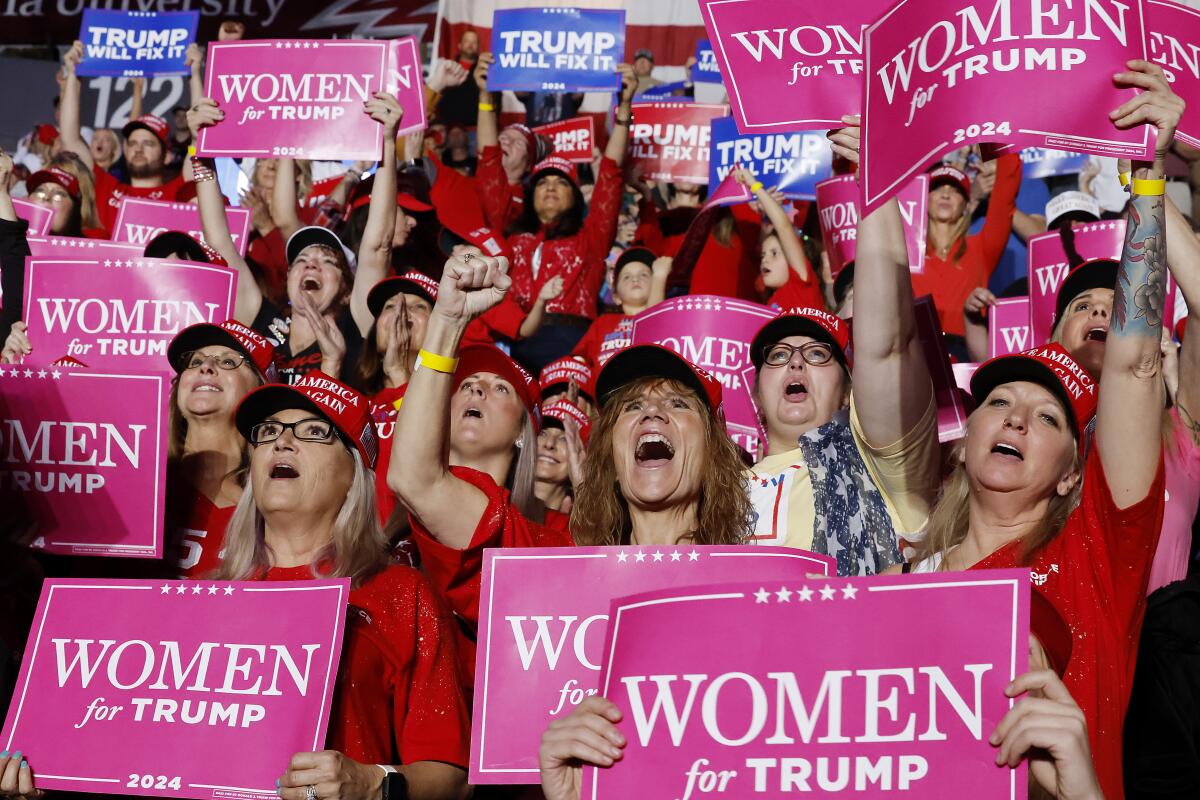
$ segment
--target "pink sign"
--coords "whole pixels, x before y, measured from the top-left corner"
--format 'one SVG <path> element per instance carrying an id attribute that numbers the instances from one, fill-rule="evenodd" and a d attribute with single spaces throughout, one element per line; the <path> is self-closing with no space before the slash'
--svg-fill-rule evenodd
<path id="1" fill-rule="evenodd" d="M 553 143 L 553 154 L 574 162 L 591 162 L 595 145 L 593 116 L 584 115 L 533 128 L 533 132 L 546 137 Z"/>
<path id="2" fill-rule="evenodd" d="M 988 312 L 989 344 L 988 358 L 1022 352 L 1034 347 L 1030 329 L 1029 297 L 999 298 Z"/>
<path id="3" fill-rule="evenodd" d="M 401 67 L 399 42 L 336 40 L 262 40 L 213 43 L 209 45 L 205 89 L 226 114 L 223 123 L 200 130 L 198 152 L 205 156 L 289 157 L 338 160 L 349 159 L 378 161 L 382 156 L 383 128 L 363 112 L 363 106 L 376 91 L 405 92 L 416 87 L 423 98 L 421 69 L 409 63 Z M 423 99 L 420 111 L 404 105 L 406 120 L 424 127 Z"/>
<path id="4" fill-rule="evenodd" d="M 128 197 L 122 197 L 113 229 L 113 240 L 131 242 L 144 248 L 153 238 L 166 231 L 182 231 L 198 241 L 203 241 L 202 228 L 197 205 L 187 203 L 154 201 Z M 245 256 L 247 247 L 251 218 L 249 209 L 238 207 L 226 207 L 225 211 L 231 236 L 239 254 Z"/>
<path id="5" fill-rule="evenodd" d="M 932 380 L 936 404 L 939 441 L 944 442 L 955 440 L 965 435 L 968 414 L 963 397 L 957 387 L 949 355 L 945 346 L 938 316 L 931 296 L 927 295 L 914 300 L 914 312 L 917 331 Z"/>
<path id="6" fill-rule="evenodd" d="M 861 34 L 864 28 L 889 7 L 885 0 L 845 0 L 834 5 L 820 0 L 791 0 L 787 4 L 771 0 L 700 0 L 700 7 L 740 133 L 784 133 L 820 128 L 840 127 L 842 115 L 860 113 L 863 65 Z"/>
<path id="7" fill-rule="evenodd" d="M 38 788 L 113 794 L 235 800 L 264 800 L 276 796 L 275 782 L 296 752 L 323 750 L 345 621 L 350 579 L 285 582 L 227 582 L 49 579 L 44 584 L 0 744 L 7 752 L 19 747 L 35 774 Z"/>
<path id="8" fill-rule="evenodd" d="M 808 574 L 832 575 L 837 572 L 833 559 L 794 549 L 775 547 L 681 546 L 677 547 L 598 547 L 498 549 L 485 551 L 482 575 L 470 776 L 470 783 L 538 783 L 537 745 L 548 723 L 568 715 L 585 697 L 596 692 L 611 599 L 631 592 L 672 588 L 741 579 L 748 574 L 775 582 L 803 581 Z"/>
<path id="9" fill-rule="evenodd" d="M 804 796 L 961 798 L 1007 800 L 1027 797 L 1026 767 L 998 768 L 988 737 L 1013 704 L 1004 688 L 1028 667 L 1029 591 L 1028 570 L 998 570 L 975 573 L 777 581 L 766 579 L 653 591 L 613 600 L 600 690 L 624 715 L 619 726 L 629 743 L 611 769 L 583 768 L 583 799 L 697 800 L 719 797 L 771 800 Z"/>
<path id="10" fill-rule="evenodd" d="M 0 498 L 10 520 L 25 519 L 35 532 L 34 548 L 62 554 L 156 558 L 162 555 L 167 440 L 169 435 L 168 399 L 171 379 L 163 373 L 117 373 L 51 366 L 42 367 L 19 365 L 0 366 L 0 446 L 3 452 L 0 470 Z"/>
<path id="11" fill-rule="evenodd" d="M 856 234 L 859 217 L 859 189 L 854 175 L 840 175 L 817 183 L 815 188 L 819 220 L 826 251 L 830 256 L 832 274 L 836 276 L 846 264 L 854 260 L 856 251 Z M 928 188 L 928 175 L 918 175 L 896 195 L 902 219 L 911 272 L 923 273 L 926 244 Z"/>
<path id="12" fill-rule="evenodd" d="M 1057 292 L 1069 270 L 1069 262 L 1060 232 L 1052 231 L 1028 238 L 1028 268 L 1030 303 L 1031 347 L 1050 341 L 1055 319 Z M 1119 259 L 1123 248 L 1125 229 L 1125 220 L 1107 220 L 1073 227 L 1073 247 L 1082 259 L 1105 258 Z"/>
<path id="13" fill-rule="evenodd" d="M 173 335 L 183 328 L 199 322 L 221 322 L 233 316 L 237 276 L 233 269 L 219 265 L 145 258 L 135 260 L 99 259 L 82 255 L 74 259 L 30 257 L 26 262 L 24 311 L 35 356 L 43 364 L 67 354 L 95 368 L 170 370 L 165 351 Z"/>
<path id="14" fill-rule="evenodd" d="M 971 394 L 970 381 L 980 364 L 979 362 L 968 362 L 964 363 L 956 363 L 952 365 L 955 382 L 959 389 L 969 395 Z"/>
<path id="15" fill-rule="evenodd" d="M 634 104 L 632 108 L 634 121 L 630 127 L 629 157 L 633 163 L 642 167 L 644 177 L 651 180 L 703 184 L 709 183 L 710 164 L 711 120 L 728 115 L 728 108 L 722 105 L 687 104 L 668 102 Z"/>
<path id="16" fill-rule="evenodd" d="M 733 171 L 730 171 L 715 189 L 711 189 L 703 208 L 706 211 L 712 208 L 727 206 L 750 201 L 754 197 L 748 187 L 744 186 L 736 180 Z M 694 219 L 692 224 L 696 224 Z"/>
<path id="17" fill-rule="evenodd" d="M 12 202 L 18 218 L 25 220 L 29 223 L 28 235 L 41 237 L 47 235 L 53 222 L 54 211 L 42 205 L 24 200 L 13 198 Z"/>
<path id="18" fill-rule="evenodd" d="M 861 166 L 865 213 L 869 213 L 929 164 L 954 149 L 980 142 L 999 142 L 1137 159 L 1149 157 L 1154 141 L 1153 129 L 1145 125 L 1121 132 L 1112 125 L 1107 113 L 1136 96 L 1134 90 L 1115 87 L 1110 76 L 1125 70 L 1126 61 L 1146 58 L 1141 0 L 1124 3 L 1102 0 L 1043 8 L 1039 3 L 999 3 L 989 0 L 950 4 L 940 0 L 902 0 L 865 31 L 864 40 L 866 75 Z"/>
<path id="19" fill-rule="evenodd" d="M 90 259 L 107 259 L 136 260 L 143 257 L 144 247 L 123 242 L 77 237 L 58 237 L 52 236 L 43 238 L 30 236 L 28 240 L 32 256 L 39 258 Z"/>
<path id="20" fill-rule="evenodd" d="M 427 120 L 425 88 L 418 39 L 412 36 L 407 36 L 389 42 L 389 71 L 385 90 L 395 95 L 403 112 L 403 116 L 396 136 L 427 128 Z"/>
<path id="21" fill-rule="evenodd" d="M 750 345 L 756 332 L 768 321 L 777 315 L 776 311 L 765 306 L 729 298 L 709 295 L 687 295 L 663 301 L 633 319 L 632 345 L 655 343 L 673 350 L 695 365 L 713 374 L 723 385 L 724 408 L 730 435 L 738 445 L 754 456 L 765 438 L 761 431 L 751 393 L 754 381 L 754 369 L 750 355 Z"/>
<path id="22" fill-rule="evenodd" d="M 1193 147 L 1200 148 L 1200 54 L 1195 43 L 1200 42 L 1200 11 L 1180 3 L 1163 0 L 1145 0 L 1147 39 L 1150 60 L 1162 66 L 1165 74 L 1173 90 L 1188 104 L 1176 134 L 1177 139 Z"/>

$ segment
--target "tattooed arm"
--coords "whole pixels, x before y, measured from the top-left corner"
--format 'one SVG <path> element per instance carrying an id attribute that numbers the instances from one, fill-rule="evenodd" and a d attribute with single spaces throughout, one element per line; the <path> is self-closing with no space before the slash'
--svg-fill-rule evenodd
<path id="1" fill-rule="evenodd" d="M 1127 211 L 1127 232 L 1114 291 L 1112 320 L 1106 346 L 1097 417 L 1096 443 L 1114 501 L 1119 508 L 1127 508 L 1143 499 L 1155 478 L 1160 458 L 1164 392 L 1161 370 L 1160 342 L 1166 283 L 1166 219 L 1163 195 L 1133 193 Z M 1110 114 L 1116 126 L 1123 129 L 1145 124 L 1153 125 L 1157 133 L 1154 162 L 1134 162 L 1133 179 L 1156 180 L 1164 177 L 1163 163 L 1185 104 L 1171 90 L 1159 66 L 1143 61 L 1130 61 L 1128 71 L 1115 75 L 1115 82 L 1145 91 Z"/>

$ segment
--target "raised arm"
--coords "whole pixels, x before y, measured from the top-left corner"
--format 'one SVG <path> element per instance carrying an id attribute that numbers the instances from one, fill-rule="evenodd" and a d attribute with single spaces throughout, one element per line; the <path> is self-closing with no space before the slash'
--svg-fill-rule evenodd
<path id="1" fill-rule="evenodd" d="M 89 147 L 82 137 L 80 131 L 80 98 L 81 88 L 76 69 L 83 56 L 83 43 L 76 40 L 64 56 L 62 69 L 64 78 L 60 100 L 60 141 L 63 149 L 73 152 L 80 157 L 88 169 L 92 169 L 94 164 Z"/>
<path id="2" fill-rule="evenodd" d="M 145 89 L 145 79 L 140 77 L 130 78 L 131 94 L 131 106 L 129 114 L 129 119 L 134 120 L 140 118 L 143 114 L 143 105 Z"/>
<path id="3" fill-rule="evenodd" d="M 806 283 L 810 280 L 809 267 L 800 240 L 790 217 L 773 193 L 763 188 L 762 183 L 747 169 L 737 165 L 735 169 L 735 176 L 738 182 L 751 189 L 763 212 L 771 223 L 779 240 L 783 254 L 790 268 Z"/>
<path id="4" fill-rule="evenodd" d="M 1162 185 L 1164 161 L 1185 103 L 1172 92 L 1160 67 L 1146 61 L 1129 61 L 1129 70 L 1115 76 L 1116 83 L 1145 90 L 1109 115 L 1120 129 L 1151 123 L 1157 130 L 1154 162 L 1134 162 L 1132 192 L 1126 220 L 1126 236 L 1116 281 L 1111 323 L 1104 356 L 1097 417 L 1096 441 L 1114 503 L 1124 509 L 1142 500 L 1155 479 L 1161 454 L 1162 407 L 1164 403 L 1160 345 L 1167 268 L 1166 215 Z"/>
<path id="5" fill-rule="evenodd" d="M 297 196 L 294 159 L 280 157 L 276 162 L 276 176 L 271 199 L 271 214 L 281 235 L 285 241 L 303 226 L 298 214 L 297 207 Z"/>
<path id="6" fill-rule="evenodd" d="M 202 173 L 194 176 L 204 239 L 238 273 L 237 290 L 234 318 L 246 326 L 250 326 L 260 310 L 263 298 L 257 282 L 249 267 L 238 251 L 230 234 L 222 193 L 216 179 L 214 164 L 211 159 L 201 159 Z M 194 141 L 198 141 L 199 132 L 202 127 L 218 124 L 224 119 L 224 112 L 219 109 L 216 102 L 209 98 L 201 98 L 188 112 L 188 123 Z"/>
<path id="7" fill-rule="evenodd" d="M 484 147 L 498 145 L 498 112 L 497 108 L 500 98 L 498 94 L 494 94 L 487 89 L 487 80 L 489 67 L 495 61 L 492 52 L 482 52 L 473 71 L 472 77 L 479 89 L 479 103 L 477 115 L 476 141 L 478 150 Z"/>
<path id="8" fill-rule="evenodd" d="M 993 271 L 1001 258 L 1013 228 L 1014 215 L 1016 208 L 1016 198 L 1020 188 L 1022 164 L 1019 154 L 1011 153 L 999 157 L 996 161 L 995 182 L 988 201 L 988 206 L 983 227 L 978 235 L 982 237 L 983 256 L 988 275 Z"/>
<path id="9" fill-rule="evenodd" d="M 933 396 L 932 383 L 916 330 L 908 258 L 899 206 L 894 199 L 858 222 L 854 282 L 854 309 L 855 313 L 853 385 L 856 411 L 867 441 L 872 447 L 881 448 L 895 443 L 916 427 L 928 408 Z M 835 153 L 857 163 L 860 137 L 859 117 L 842 117 L 847 126 L 829 135 Z"/>
<path id="10" fill-rule="evenodd" d="M 386 276 L 390 260 L 397 205 L 396 150 L 396 130 L 403 114 L 396 98 L 384 92 L 378 92 L 365 105 L 364 111 L 383 126 L 383 160 L 374 177 L 367 220 L 357 253 L 357 267 L 350 302 L 351 311 L 362 335 L 366 336 L 374 321 L 367 304 L 367 297 L 372 287 Z"/>
<path id="11" fill-rule="evenodd" d="M 185 58 L 185 65 L 189 67 L 189 89 L 191 104 L 194 105 L 205 96 L 203 81 L 203 75 L 205 51 L 198 43 L 194 42 L 187 47 Z"/>
<path id="12" fill-rule="evenodd" d="M 631 104 L 637 81 L 631 66 L 627 64 L 620 64 L 617 70 L 622 80 L 620 100 L 614 114 L 614 122 L 612 131 L 605 149 L 605 157 L 612 160 L 619 166 L 623 163 L 628 147 L 629 131 L 632 120 Z"/>
<path id="13" fill-rule="evenodd" d="M 444 372 L 420 365 L 412 376 L 396 419 L 393 446 L 404 456 L 391 461 L 387 477 L 389 487 L 417 519 L 443 546 L 466 549 L 487 506 L 487 497 L 481 490 L 452 474 L 449 466 L 450 402 L 454 378 L 452 370 Z M 474 255 L 452 258 L 445 263 L 436 304 L 427 324 L 423 350 L 437 356 L 455 360 L 464 331 L 471 320 L 502 301 L 510 286 L 507 259 Z"/>

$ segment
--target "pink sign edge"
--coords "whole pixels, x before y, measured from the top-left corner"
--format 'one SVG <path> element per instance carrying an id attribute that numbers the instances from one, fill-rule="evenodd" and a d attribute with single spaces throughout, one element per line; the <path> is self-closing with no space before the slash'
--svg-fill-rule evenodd
<path id="1" fill-rule="evenodd" d="M 144 206 L 158 207 L 167 206 L 171 207 L 180 206 L 196 209 L 199 215 L 198 206 L 192 204 L 175 201 L 158 201 L 128 196 L 123 196 L 120 201 L 117 216 L 113 224 L 114 236 L 118 235 L 126 214 L 127 206 L 139 205 Z M 245 217 L 239 225 L 241 229 L 240 234 L 240 245 L 236 245 L 240 255 L 244 257 L 248 248 L 248 240 L 251 221 L 251 214 L 247 208 L 239 206 L 225 206 L 226 220 L 229 221 L 229 212 L 234 211 L 236 216 Z M 111 239 L 115 243 L 135 244 L 119 239 Z"/>

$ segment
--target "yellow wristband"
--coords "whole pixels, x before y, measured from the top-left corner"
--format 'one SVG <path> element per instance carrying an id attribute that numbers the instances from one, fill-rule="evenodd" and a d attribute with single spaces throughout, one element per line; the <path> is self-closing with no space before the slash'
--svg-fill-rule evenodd
<path id="1" fill-rule="evenodd" d="M 752 193 L 757 191 L 763 188 L 763 183 L 760 181 L 754 181 L 749 188 Z"/>
<path id="2" fill-rule="evenodd" d="M 188 156 L 197 156 L 197 151 L 196 146 L 193 144 L 188 146 L 187 151 Z"/>
<path id="3" fill-rule="evenodd" d="M 1132 181 L 1132 194 L 1139 196 L 1163 196 L 1165 193 L 1165 188 L 1166 182 L 1165 178 L 1155 179 L 1142 179 L 1134 178 Z"/>
<path id="4" fill-rule="evenodd" d="M 494 104 L 481 102 L 478 105 L 478 109 L 482 111 L 489 112 L 493 112 L 496 110 Z"/>
<path id="5" fill-rule="evenodd" d="M 447 374 L 454 374 L 458 364 L 458 359 L 443 356 L 421 349 L 419 352 L 417 360 L 417 367 L 423 366 L 440 373 Z"/>
<path id="6" fill-rule="evenodd" d="M 1119 172 L 1118 175 L 1119 180 L 1122 186 L 1125 187 L 1129 186 L 1131 179 L 1131 173 L 1127 172 Z"/>

